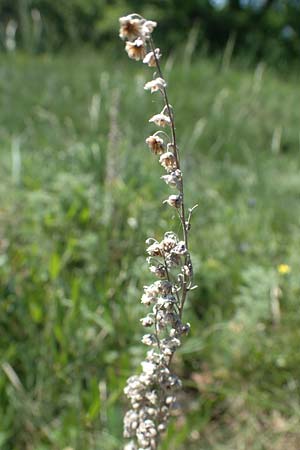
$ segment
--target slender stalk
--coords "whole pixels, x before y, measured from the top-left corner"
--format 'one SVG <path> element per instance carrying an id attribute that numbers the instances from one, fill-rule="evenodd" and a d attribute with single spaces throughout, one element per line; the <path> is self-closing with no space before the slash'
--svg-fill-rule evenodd
<path id="1" fill-rule="evenodd" d="M 168 98 L 167 89 L 164 85 L 161 91 L 164 99 L 165 105 L 167 109 L 171 122 L 172 144 L 173 149 L 176 160 L 177 167 L 180 171 L 180 162 L 179 153 L 176 141 L 176 131 L 175 124 L 174 113 L 171 107 Z M 182 227 L 183 235 L 184 242 L 187 250 L 187 254 L 185 258 L 185 265 L 190 267 L 191 263 L 188 251 L 188 228 L 187 226 L 190 222 L 190 217 L 187 222 L 186 218 L 184 200 L 184 194 L 183 179 L 181 179 L 180 188 L 180 193 L 182 201 L 181 204 L 181 210 L 179 215 Z M 187 286 L 187 278 L 184 272 L 184 276 L 182 286 L 182 295 L 180 307 L 180 318 L 182 318 L 183 309 L 188 291 Z M 149 38 L 149 43 L 155 59 L 156 66 L 158 73 L 163 80 L 164 78 L 163 73 L 158 59 L 156 55 L 154 42 L 152 38 Z"/>

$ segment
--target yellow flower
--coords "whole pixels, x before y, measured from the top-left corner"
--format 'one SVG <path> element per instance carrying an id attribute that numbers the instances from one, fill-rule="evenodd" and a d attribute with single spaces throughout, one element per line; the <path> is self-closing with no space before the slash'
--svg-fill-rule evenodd
<path id="1" fill-rule="evenodd" d="M 291 272 L 291 267 L 287 264 L 280 264 L 277 268 L 278 272 L 283 275 L 287 274 Z"/>

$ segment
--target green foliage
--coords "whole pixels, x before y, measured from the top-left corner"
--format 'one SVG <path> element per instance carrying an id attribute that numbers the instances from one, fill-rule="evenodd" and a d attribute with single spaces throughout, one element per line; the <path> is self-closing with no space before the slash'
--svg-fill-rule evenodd
<path id="1" fill-rule="evenodd" d="M 142 287 L 150 279 L 144 258 L 144 241 L 149 236 L 158 237 L 177 222 L 161 203 L 168 191 L 159 179 L 160 167 L 142 142 L 152 130 L 146 119 L 159 109 L 157 98 L 144 95 L 142 87 L 147 78 L 145 68 L 125 64 L 121 55 L 118 63 L 103 55 L 82 52 L 69 58 L 44 56 L 34 58 L 19 54 L 4 57 L 0 73 L 1 102 L 0 238 L 0 445 L 3 450 L 36 450 L 61 449 L 115 450 L 122 446 L 122 390 L 126 379 L 137 367 L 145 350 L 139 342 L 142 332 L 138 319 L 143 309 L 139 303 Z M 171 101 L 175 108 L 184 168 L 189 206 L 200 203 L 193 218 L 191 237 L 197 285 L 185 315 L 193 327 L 174 364 L 184 381 L 184 394 L 181 401 L 186 420 L 175 417 L 163 447 L 169 450 L 190 449 L 297 449 L 299 440 L 299 324 L 298 304 L 300 285 L 298 273 L 299 261 L 299 100 L 298 81 L 291 76 L 288 84 L 261 65 L 251 72 L 228 66 L 230 62 L 204 59 L 180 65 L 181 55 L 174 55 L 174 68 L 170 73 L 171 59 L 167 62 Z M 280 274 L 279 264 L 287 264 L 291 270 Z"/>
<path id="2" fill-rule="evenodd" d="M 300 36 L 299 31 L 300 9 L 298 1 L 290 0 L 240 0 L 191 0 L 184 3 L 180 0 L 166 0 L 162 1 L 152 0 L 143 1 L 129 0 L 70 0 L 66 1 L 52 0 L 0 0 L 0 26 L 1 48 L 10 51 L 16 46 L 31 52 L 56 51 L 66 47 L 75 47 L 83 43 L 98 47 L 111 45 L 114 49 L 119 17 L 134 11 L 159 22 L 160 26 L 156 34 L 163 43 L 163 47 L 171 49 L 179 45 L 194 33 L 193 44 L 196 48 L 208 50 L 213 53 L 227 48 L 242 55 L 247 54 L 248 61 L 256 62 L 264 58 L 281 69 L 287 59 L 297 63 L 300 49 Z"/>

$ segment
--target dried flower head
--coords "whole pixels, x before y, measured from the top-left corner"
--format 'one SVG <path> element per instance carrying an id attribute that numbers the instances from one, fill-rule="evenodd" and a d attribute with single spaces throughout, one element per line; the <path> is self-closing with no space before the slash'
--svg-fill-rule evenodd
<path id="1" fill-rule="evenodd" d="M 171 172 L 175 169 L 177 168 L 177 162 L 175 156 L 172 152 L 164 152 L 160 157 L 159 161 L 162 166 L 169 172 Z"/>
<path id="2" fill-rule="evenodd" d="M 163 147 L 164 142 L 163 139 L 156 135 L 150 135 L 146 140 L 146 142 L 153 153 L 157 155 L 161 155 L 164 151 L 164 145 Z"/>
<path id="3" fill-rule="evenodd" d="M 146 52 L 145 43 L 139 36 L 135 41 L 131 42 L 132 41 L 127 41 L 125 46 L 128 56 L 132 59 L 138 60 L 142 60 L 145 56 Z"/>
<path id="4" fill-rule="evenodd" d="M 132 14 L 127 16 L 121 17 L 119 20 L 120 24 L 120 28 L 119 35 L 124 41 L 124 39 L 133 40 L 141 36 L 142 30 L 142 25 L 143 21 L 142 20 L 138 18 L 134 18 Z"/>

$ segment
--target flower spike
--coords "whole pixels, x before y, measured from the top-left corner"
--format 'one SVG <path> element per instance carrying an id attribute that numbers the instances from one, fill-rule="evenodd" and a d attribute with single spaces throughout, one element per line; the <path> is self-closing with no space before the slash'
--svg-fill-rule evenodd
<path id="1" fill-rule="evenodd" d="M 124 437 L 131 440 L 125 445 L 124 450 L 157 450 L 163 435 L 166 430 L 169 417 L 176 401 L 176 393 L 181 387 L 181 381 L 171 370 L 171 361 L 176 350 L 180 347 L 182 337 L 188 334 L 191 324 L 183 322 L 183 310 L 189 289 L 193 289 L 193 272 L 188 243 L 188 237 L 192 212 L 196 208 L 188 209 L 189 213 L 186 217 L 183 184 L 183 175 L 180 167 L 179 150 L 176 137 L 174 111 L 168 99 L 167 86 L 160 66 L 161 52 L 155 46 L 151 35 L 158 24 L 134 13 L 120 18 L 120 37 L 126 41 L 125 49 L 131 59 L 140 60 L 151 68 L 155 68 L 155 78 L 145 84 L 144 89 L 161 96 L 163 105 L 162 111 L 153 115 L 148 122 L 159 127 L 166 127 L 166 131 L 158 130 L 146 138 L 146 143 L 153 154 L 157 156 L 160 164 L 167 173 L 160 177 L 169 188 L 177 189 L 177 193 L 169 195 L 164 202 L 177 210 L 183 233 L 181 237 L 172 231 L 166 232 L 160 241 L 152 238 L 146 239 L 149 269 L 155 278 L 152 284 L 144 287 L 141 303 L 150 309 L 149 313 L 140 319 L 141 325 L 148 329 L 140 341 L 150 349 L 141 365 L 141 372 L 129 378 L 124 391 L 131 405 L 124 418 Z"/>

